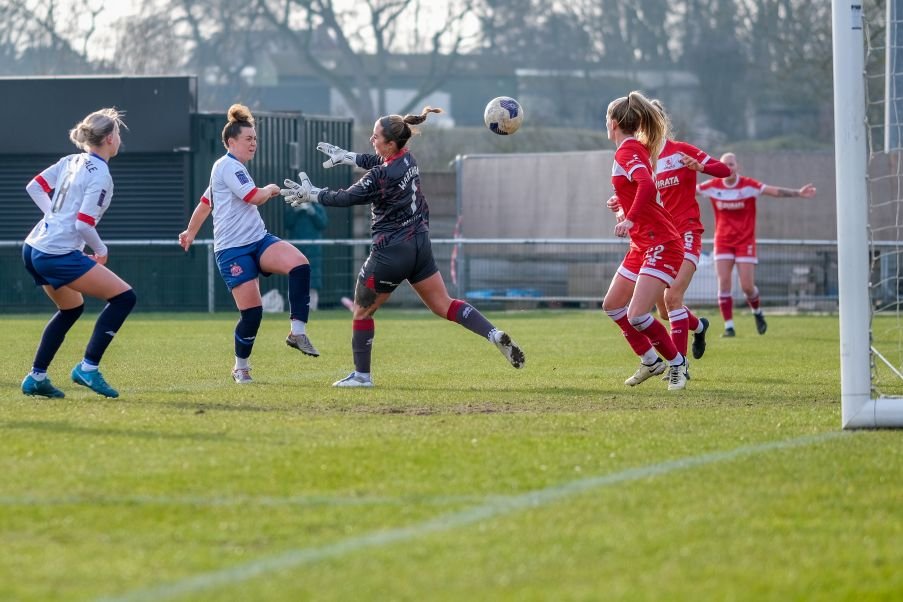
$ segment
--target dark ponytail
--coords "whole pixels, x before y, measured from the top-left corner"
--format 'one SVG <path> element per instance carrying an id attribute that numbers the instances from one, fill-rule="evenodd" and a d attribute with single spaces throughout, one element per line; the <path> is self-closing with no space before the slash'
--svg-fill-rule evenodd
<path id="1" fill-rule="evenodd" d="M 408 114 L 403 117 L 399 115 L 390 115 L 382 117 L 379 120 L 383 130 L 383 135 L 387 142 L 395 142 L 399 150 L 403 148 L 412 135 L 419 134 L 419 129 L 410 127 L 410 126 L 419 124 L 425 121 L 430 113 L 442 113 L 443 109 L 426 106 L 423 110 L 421 114 L 417 115 Z"/>

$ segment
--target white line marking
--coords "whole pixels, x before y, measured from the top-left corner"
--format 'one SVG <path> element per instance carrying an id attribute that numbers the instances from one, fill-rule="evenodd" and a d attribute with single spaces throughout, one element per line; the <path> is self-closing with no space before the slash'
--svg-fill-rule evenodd
<path id="1" fill-rule="evenodd" d="M 378 547 L 472 524 L 525 509 L 535 508 L 594 489 L 668 474 L 674 472 L 767 452 L 811 445 L 842 437 L 856 436 L 842 431 L 833 431 L 817 435 L 742 447 L 731 450 L 683 458 L 569 482 L 548 488 L 493 500 L 477 507 L 445 514 L 420 523 L 359 536 L 318 547 L 295 549 L 244 564 L 200 574 L 167 584 L 134 591 L 118 596 L 100 598 L 98 602 L 130 602 L 159 601 L 241 582 L 272 572 L 288 569 L 372 547 Z"/>

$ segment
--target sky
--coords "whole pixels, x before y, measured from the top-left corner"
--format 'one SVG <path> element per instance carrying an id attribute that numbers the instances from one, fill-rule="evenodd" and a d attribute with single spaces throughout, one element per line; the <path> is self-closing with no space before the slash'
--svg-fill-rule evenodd
<path id="1" fill-rule="evenodd" d="M 104 30 L 109 28 L 119 19 L 137 13 L 142 0 L 90 0 L 93 6 L 102 7 L 103 11 L 98 17 L 98 32 L 92 39 L 92 44 L 88 50 L 88 54 L 91 59 L 109 58 L 113 50 L 113 37 L 103 33 Z M 58 0 L 58 4 L 62 10 L 60 14 L 66 14 L 66 11 L 82 4 L 77 0 Z M 83 26 L 88 26 L 87 21 Z"/>
<path id="2" fill-rule="evenodd" d="M 113 25 L 118 19 L 125 18 L 138 13 L 142 5 L 146 4 L 149 0 L 89 0 L 93 6 L 101 7 L 103 11 L 98 18 L 98 32 L 92 39 L 92 45 L 88 50 L 88 54 L 91 59 L 97 59 L 110 58 L 114 45 L 113 36 L 102 33 L 105 29 Z M 434 15 L 437 24 L 443 24 L 447 11 L 447 0 L 421 0 L 421 15 L 429 19 L 429 15 Z M 366 20 L 368 16 L 357 0 L 335 0 L 336 8 L 342 10 L 358 7 L 360 18 Z M 57 0 L 58 5 L 63 9 L 80 5 L 80 0 Z"/>

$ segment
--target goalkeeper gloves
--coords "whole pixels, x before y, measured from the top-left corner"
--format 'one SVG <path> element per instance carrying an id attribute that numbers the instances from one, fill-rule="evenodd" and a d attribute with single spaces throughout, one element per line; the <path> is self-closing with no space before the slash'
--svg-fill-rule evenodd
<path id="1" fill-rule="evenodd" d="M 312 203 L 318 202 L 318 194 L 324 189 L 313 187 L 308 176 L 305 172 L 299 172 L 298 176 L 300 183 L 289 179 L 285 179 L 283 184 L 287 187 L 280 190 L 280 194 L 284 197 L 285 202 L 295 208 L 305 208 Z"/>
<path id="2" fill-rule="evenodd" d="M 357 154 L 340 148 L 334 145 L 324 142 L 319 142 L 317 146 L 317 150 L 327 155 L 329 159 L 323 163 L 323 167 L 328 169 L 338 165 L 348 165 L 353 167 L 357 165 L 356 160 Z"/>

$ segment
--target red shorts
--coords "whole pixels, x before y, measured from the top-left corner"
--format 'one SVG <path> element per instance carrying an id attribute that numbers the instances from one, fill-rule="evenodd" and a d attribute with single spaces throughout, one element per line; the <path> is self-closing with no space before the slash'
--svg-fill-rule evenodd
<path id="1" fill-rule="evenodd" d="M 694 266 L 698 266 L 699 259 L 701 254 L 702 244 L 702 237 L 704 230 L 700 228 L 694 230 L 683 232 L 683 241 L 684 259 L 691 262 Z"/>
<path id="2" fill-rule="evenodd" d="M 623 277 L 635 282 L 640 275 L 648 275 L 663 281 L 670 287 L 676 277 L 684 259 L 684 251 L 680 240 L 675 240 L 664 244 L 652 246 L 644 250 L 631 245 L 630 249 L 616 272 Z"/>
<path id="3" fill-rule="evenodd" d="M 714 246 L 714 261 L 731 260 L 737 263 L 743 263 L 758 264 L 756 249 L 756 243 L 755 239 L 750 239 L 736 243 L 727 244 L 716 239 Z"/>

